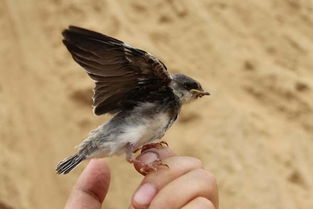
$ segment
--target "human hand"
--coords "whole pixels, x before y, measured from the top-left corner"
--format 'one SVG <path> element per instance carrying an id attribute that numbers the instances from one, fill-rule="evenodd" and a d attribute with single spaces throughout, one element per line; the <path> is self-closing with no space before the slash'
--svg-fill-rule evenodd
<path id="1" fill-rule="evenodd" d="M 151 173 L 145 176 L 139 187 L 133 196 L 130 209 L 144 209 L 148 208 L 155 209 L 165 208 L 172 209 L 180 208 L 187 209 L 218 209 L 218 196 L 216 182 L 212 174 L 202 168 L 202 164 L 198 159 L 189 157 L 177 156 L 167 148 L 161 149 L 149 149 L 136 158 L 147 163 L 155 160 L 157 156 L 170 167 L 161 168 L 156 172 Z M 65 209 L 100 209 L 103 201 L 107 193 L 110 181 L 110 171 L 103 159 L 95 159 L 90 162 L 81 175 L 76 183 L 66 204 Z M 140 170 L 140 165 L 135 164 L 136 169 Z"/>
<path id="2" fill-rule="evenodd" d="M 214 176 L 209 172 L 203 169 L 201 161 L 195 158 L 184 156 L 176 156 L 170 149 L 166 148 L 158 149 L 153 148 L 145 151 L 136 158 L 142 162 L 149 163 L 157 159 L 161 159 L 168 167 L 161 168 L 156 172 L 152 172 L 145 176 L 132 198 L 130 209 L 164 209 L 162 208 L 171 209 L 218 209 L 218 193 L 217 184 Z M 142 164 L 135 164 L 135 168 L 139 171 Z"/>
<path id="3" fill-rule="evenodd" d="M 66 204 L 65 209 L 101 209 L 102 203 L 107 193 L 109 187 L 110 179 L 110 171 L 107 165 L 103 159 L 92 159 L 89 163 L 80 176 L 76 183 Z"/>

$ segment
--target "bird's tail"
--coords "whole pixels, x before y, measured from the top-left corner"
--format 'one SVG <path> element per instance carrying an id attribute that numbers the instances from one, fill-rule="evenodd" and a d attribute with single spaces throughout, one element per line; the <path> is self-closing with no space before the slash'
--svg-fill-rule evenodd
<path id="1" fill-rule="evenodd" d="M 66 174 L 70 172 L 73 169 L 81 162 L 86 158 L 85 156 L 79 153 L 69 157 L 58 163 L 56 170 L 57 174 Z"/>

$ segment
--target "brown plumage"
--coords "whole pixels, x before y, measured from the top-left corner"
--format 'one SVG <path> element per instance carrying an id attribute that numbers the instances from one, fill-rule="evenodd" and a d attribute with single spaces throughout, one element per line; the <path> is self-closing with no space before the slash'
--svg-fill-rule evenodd
<path id="1" fill-rule="evenodd" d="M 171 80 L 171 78 L 164 64 L 158 59 L 152 55 L 142 50 L 131 47 L 123 42 L 108 36 L 96 32 L 73 26 L 63 31 L 64 38 L 63 42 L 66 46 L 76 62 L 80 64 L 87 72 L 91 78 L 95 81 L 96 85 L 94 91 L 93 104 L 95 114 L 99 115 L 107 113 L 114 113 L 119 112 L 125 108 L 131 108 L 133 104 L 141 100 L 149 99 L 148 92 L 158 91 L 168 85 Z M 137 97 L 143 95 L 141 99 Z M 134 99 L 136 96 L 136 102 Z"/>

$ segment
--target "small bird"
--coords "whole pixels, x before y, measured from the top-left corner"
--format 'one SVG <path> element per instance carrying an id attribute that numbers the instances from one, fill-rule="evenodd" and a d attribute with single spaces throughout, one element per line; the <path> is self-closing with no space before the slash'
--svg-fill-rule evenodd
<path id="1" fill-rule="evenodd" d="M 78 152 L 72 156 L 65 159 L 58 164 L 56 170 L 58 174 L 67 174 L 80 163 L 84 160 L 94 158 L 106 157 L 126 153 L 126 160 L 132 163 L 136 162 L 132 155 L 137 150 L 156 145 L 164 144 L 164 142 L 156 143 L 151 142 L 162 138 L 167 130 L 170 128 L 177 118 L 183 104 L 209 94 L 207 91 L 204 91 L 199 82 L 183 74 L 172 74 L 168 72 L 166 66 L 156 57 L 149 53 L 137 48 L 135 48 L 117 39 L 89 30 L 74 26 L 69 26 L 69 28 L 64 30 L 62 34 L 64 38 L 63 42 L 75 61 L 84 68 L 87 73 L 95 83 L 93 102 L 93 110 L 96 115 L 100 115 L 108 113 L 113 115 L 112 119 L 90 132 L 89 136 L 78 146 Z M 157 166 L 162 165 L 162 162 L 157 161 L 146 166 L 147 170 L 150 170 Z"/>

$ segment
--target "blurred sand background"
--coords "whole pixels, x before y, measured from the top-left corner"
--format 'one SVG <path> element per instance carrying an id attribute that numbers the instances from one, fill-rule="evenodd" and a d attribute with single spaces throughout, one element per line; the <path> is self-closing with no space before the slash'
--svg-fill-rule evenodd
<path id="1" fill-rule="evenodd" d="M 91 109 L 91 98 L 93 83 L 79 66 L 74 62 L 61 42 L 61 31 L 70 24 L 86 27 L 121 39 L 130 44 L 151 52 L 165 62 L 171 72 L 185 73 L 199 80 L 212 95 L 185 107 L 179 120 L 164 137 L 178 154 L 193 156 L 202 160 L 206 168 L 215 174 L 219 182 L 221 209 L 313 209 L 313 0 L 193 0 L 155 0 L 151 1 L 77 0 L 66 1 L 58 0 L 1 0 L 0 5 L 0 209 L 29 209 L 33 208 L 48 209 L 62 208 L 72 186 L 86 164 L 82 164 L 78 169 L 66 176 L 56 176 L 54 169 L 58 161 L 74 152 L 74 148 L 90 131 L 109 118 L 93 116 Z M 112 182 L 109 194 L 103 208 L 108 209 L 127 208 L 131 195 L 141 178 L 121 156 L 108 159 L 112 172 Z"/>

